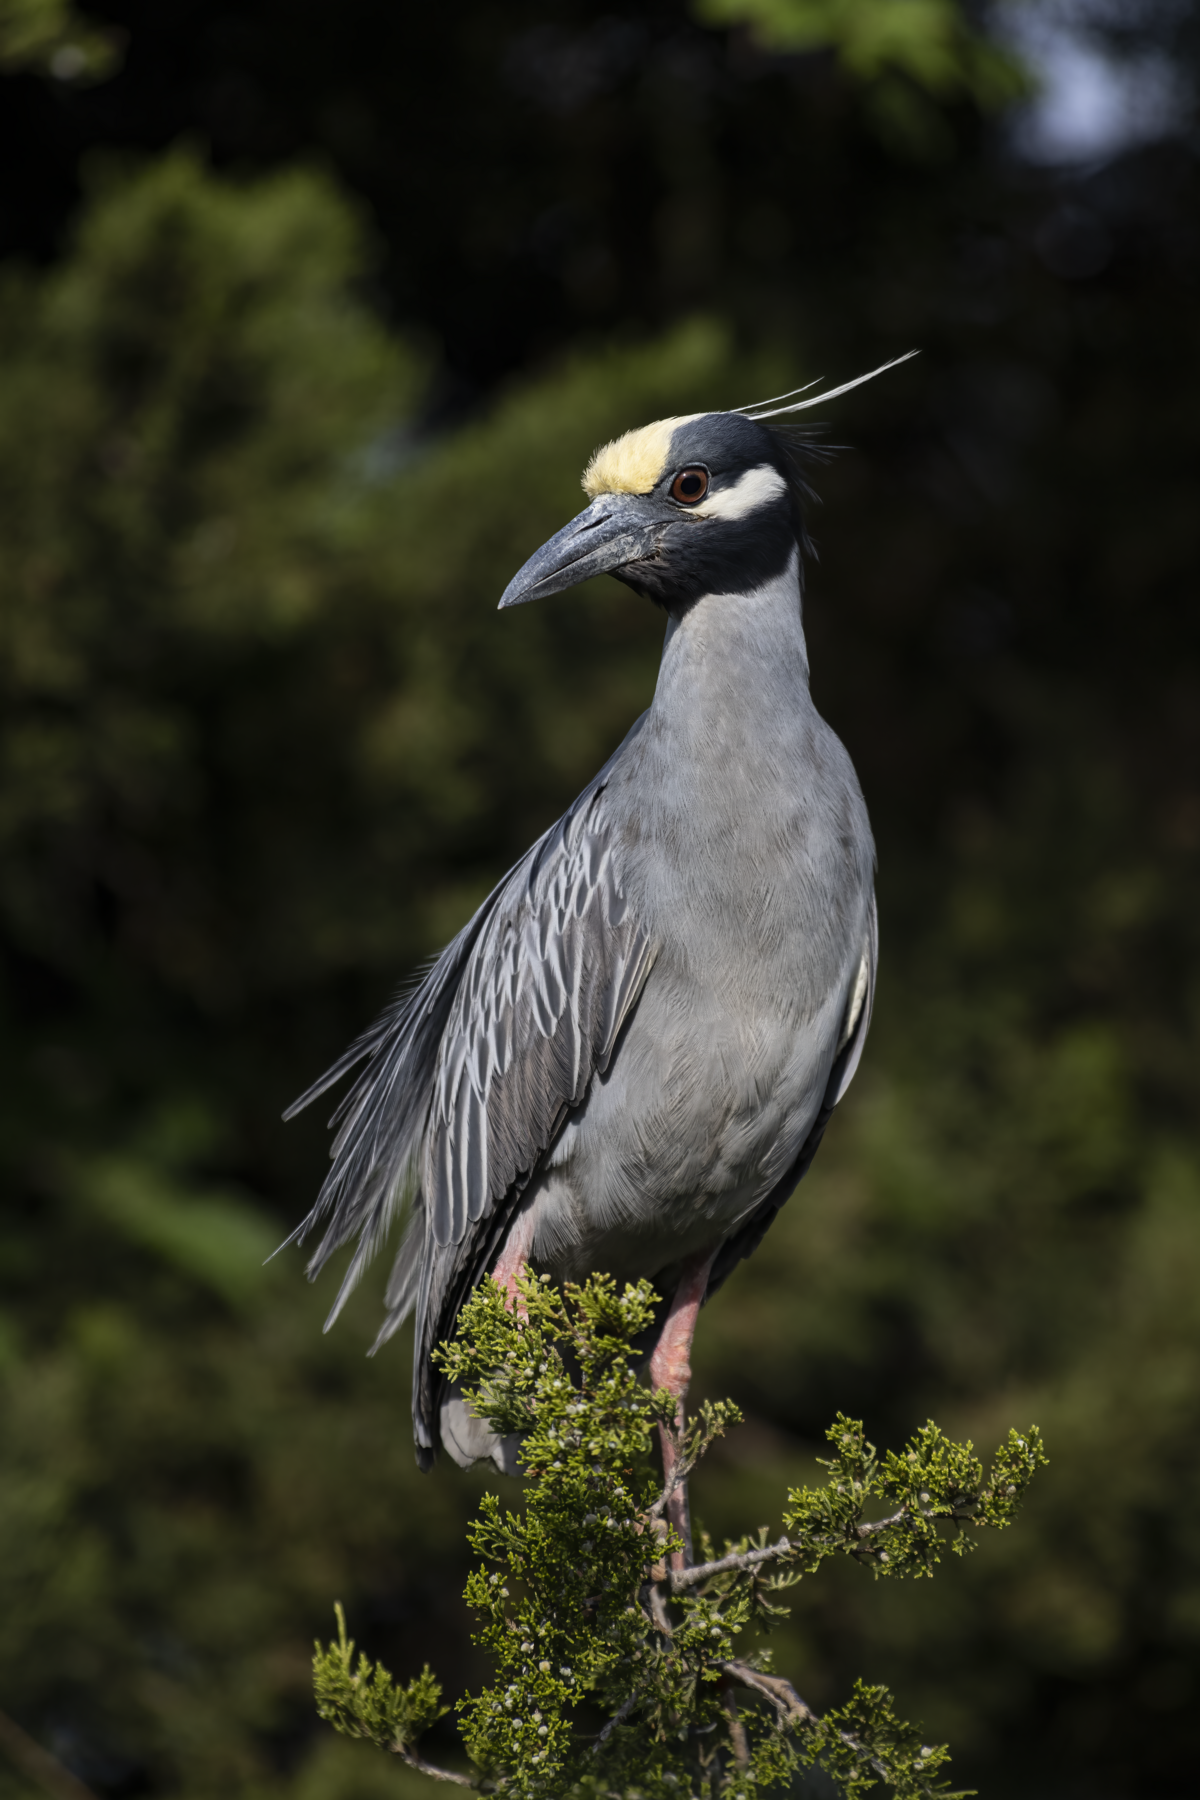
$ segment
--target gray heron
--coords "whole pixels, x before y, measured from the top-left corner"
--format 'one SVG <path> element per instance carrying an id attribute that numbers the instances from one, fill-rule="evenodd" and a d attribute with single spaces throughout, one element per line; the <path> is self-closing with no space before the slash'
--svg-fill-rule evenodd
<path id="1" fill-rule="evenodd" d="M 650 1379 L 683 1401 L 698 1308 L 757 1245 L 807 1169 L 859 1062 L 871 1012 L 877 952 L 873 842 L 864 800 L 848 753 L 813 705 L 802 616 L 803 494 L 792 446 L 771 420 L 816 402 L 785 395 L 751 408 L 667 418 L 629 432 L 595 453 L 582 480 L 589 504 L 515 574 L 499 606 L 526 604 L 606 571 L 665 612 L 665 637 L 654 699 L 595 778 L 505 877 L 434 963 L 288 1112 L 292 1114 L 365 1063 L 333 1117 L 332 1168 L 296 1239 L 323 1228 L 310 1277 L 347 1241 L 358 1238 L 330 1323 L 399 1214 L 407 1220 L 389 1282 L 380 1344 L 415 1312 L 413 1419 L 418 1462 L 428 1469 L 440 1444 L 463 1466 L 485 1455 L 511 1470 L 514 1456 L 447 1386 L 430 1357 L 477 1283 L 491 1276 L 512 1294 L 522 1268 L 575 1282 L 594 1271 L 653 1280 L 665 1303 Z"/>

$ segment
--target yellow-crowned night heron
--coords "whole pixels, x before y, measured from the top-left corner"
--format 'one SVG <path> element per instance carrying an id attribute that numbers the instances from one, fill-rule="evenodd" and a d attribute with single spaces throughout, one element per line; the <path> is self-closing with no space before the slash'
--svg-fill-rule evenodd
<path id="1" fill-rule="evenodd" d="M 416 1309 L 413 1421 L 419 1463 L 428 1468 L 440 1441 L 462 1465 L 488 1454 L 511 1467 L 512 1445 L 501 1445 L 444 1384 L 430 1359 L 474 1286 L 490 1273 L 510 1291 L 524 1263 L 561 1281 L 597 1271 L 652 1279 L 670 1306 L 650 1365 L 653 1382 L 683 1396 L 697 1309 L 761 1238 L 807 1168 L 860 1059 L 871 1010 L 876 954 L 872 836 L 849 755 L 813 706 L 801 612 L 802 515 L 791 448 L 764 420 L 815 402 L 779 397 L 781 404 L 662 420 L 622 437 L 596 453 L 583 478 L 590 504 L 519 570 L 499 605 L 519 605 L 607 571 L 666 611 L 665 645 L 653 704 L 559 822 L 516 865 L 425 975 L 290 1110 L 299 1110 L 364 1059 L 367 1066 L 336 1112 L 331 1173 L 297 1238 L 325 1224 L 310 1275 L 356 1233 L 360 1241 L 334 1308 L 335 1315 L 407 1197 L 411 1214 L 390 1279 L 381 1343 Z"/>

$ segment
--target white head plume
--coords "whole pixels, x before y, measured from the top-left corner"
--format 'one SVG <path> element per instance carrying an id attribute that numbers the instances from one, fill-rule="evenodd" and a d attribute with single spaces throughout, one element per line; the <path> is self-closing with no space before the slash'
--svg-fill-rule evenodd
<path id="1" fill-rule="evenodd" d="M 792 399 L 792 395 L 804 394 L 818 382 L 814 381 L 770 399 L 731 409 L 755 420 L 763 420 L 786 413 L 794 413 L 838 397 L 920 354 L 914 349 L 884 364 L 837 387 L 806 399 Z"/>

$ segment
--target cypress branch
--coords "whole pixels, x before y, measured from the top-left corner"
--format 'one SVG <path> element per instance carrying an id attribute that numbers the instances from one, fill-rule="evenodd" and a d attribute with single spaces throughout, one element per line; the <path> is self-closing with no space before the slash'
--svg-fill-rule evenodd
<path id="1" fill-rule="evenodd" d="M 971 1444 L 957 1444 L 930 1421 L 902 1450 L 880 1456 L 859 1423 L 840 1415 L 830 1428 L 824 1482 L 788 1492 L 781 1536 L 746 1538 L 695 1566 L 670 1569 L 682 1541 L 663 1515 L 671 1492 L 650 1464 L 655 1427 L 672 1432 L 681 1480 L 740 1414 L 732 1403 L 705 1404 L 692 1422 L 678 1423 L 673 1399 L 641 1385 L 639 1339 L 654 1320 L 657 1297 L 646 1281 L 619 1290 L 608 1276 L 561 1290 L 532 1275 L 521 1283 L 522 1308 L 510 1312 L 498 1287 L 485 1281 L 464 1307 L 456 1340 L 438 1351 L 439 1364 L 495 1432 L 522 1434 L 523 1506 L 514 1511 L 487 1493 L 469 1532 L 477 1558 L 465 1594 L 481 1621 L 475 1638 L 494 1659 L 493 1682 L 456 1703 L 473 1777 L 426 1762 L 416 1749 L 420 1736 L 448 1710 L 428 1668 L 403 1690 L 383 1667 L 355 1654 L 339 1605 L 337 1640 L 315 1654 L 318 1711 L 339 1731 L 365 1739 L 437 1779 L 525 1800 L 718 1800 L 751 1800 L 789 1781 L 798 1766 L 822 1765 L 852 1800 L 882 1781 L 901 1800 L 957 1800 L 943 1775 L 949 1752 L 897 1717 L 888 1690 L 858 1682 L 845 1704 L 819 1716 L 771 1666 L 768 1653 L 738 1645 L 785 1609 L 774 1596 L 844 1555 L 881 1577 L 929 1577 L 945 1552 L 962 1555 L 982 1530 L 1007 1528 L 1045 1455 L 1037 1428 L 1010 1433 L 986 1473 Z"/>

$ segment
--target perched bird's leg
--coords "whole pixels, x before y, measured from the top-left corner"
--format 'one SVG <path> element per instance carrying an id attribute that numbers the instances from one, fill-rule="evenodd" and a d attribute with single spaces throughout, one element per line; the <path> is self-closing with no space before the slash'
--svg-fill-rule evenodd
<path id="1" fill-rule="evenodd" d="M 520 1299 L 517 1284 L 518 1278 L 526 1273 L 527 1260 L 533 1244 L 534 1226 L 532 1207 L 524 1207 L 518 1213 L 510 1229 L 499 1258 L 492 1272 L 492 1278 L 504 1291 L 509 1309 L 516 1310 L 523 1319 L 527 1311 Z"/>
<path id="2" fill-rule="evenodd" d="M 691 1376 L 690 1351 L 699 1311 L 706 1293 L 710 1273 L 716 1252 L 702 1252 L 684 1261 L 680 1281 L 650 1363 L 650 1384 L 655 1391 L 665 1389 L 677 1399 L 676 1434 L 682 1433 L 685 1420 L 684 1402 Z M 670 1559 L 672 1570 L 681 1570 L 692 1561 L 691 1530 L 685 1478 L 669 1499 L 666 1510 L 668 1519 L 684 1540 L 684 1552 L 674 1552 Z M 678 1437 L 659 1426 L 665 1482 L 668 1486 L 676 1467 Z"/>

